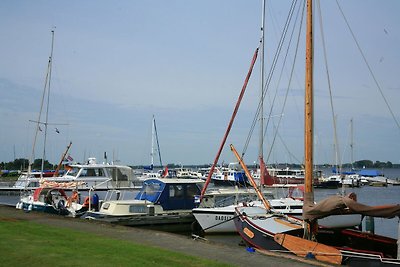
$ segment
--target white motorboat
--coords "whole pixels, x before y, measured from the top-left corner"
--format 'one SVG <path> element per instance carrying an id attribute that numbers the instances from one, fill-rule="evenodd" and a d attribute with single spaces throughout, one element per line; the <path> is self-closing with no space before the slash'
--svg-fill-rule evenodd
<path id="1" fill-rule="evenodd" d="M 236 207 L 239 206 L 262 206 L 261 202 L 257 201 L 258 197 L 254 189 L 237 188 L 235 189 L 224 189 L 214 190 L 205 194 L 198 208 L 194 208 L 192 212 L 196 219 L 192 227 L 192 229 L 195 234 L 212 233 L 232 233 L 237 232 L 233 221 Z M 290 197 L 278 197 L 277 191 L 284 188 L 279 188 L 268 188 L 268 191 L 264 190 L 263 193 L 264 197 L 268 199 L 274 212 L 301 217 L 302 212 L 303 200 Z"/>
<path id="2" fill-rule="evenodd" d="M 86 164 L 72 164 L 67 166 L 67 171 L 64 175 L 56 177 L 44 177 L 42 178 L 31 175 L 21 175 L 18 179 L 12 189 L 23 190 L 35 189 L 43 185 L 50 186 L 54 183 L 62 183 L 77 182 L 78 185 L 76 189 L 81 190 L 88 190 L 91 188 L 96 188 L 96 190 L 107 190 L 115 188 L 124 189 L 124 188 L 129 189 L 138 187 L 141 182 L 133 177 L 133 170 L 128 166 L 123 165 L 103 164 L 97 163 L 95 158 L 89 158 L 88 163 Z"/>
<path id="3" fill-rule="evenodd" d="M 143 186 L 141 190 L 134 199 L 107 199 L 102 202 L 99 211 L 89 209 L 82 218 L 98 220 L 130 226 L 158 227 L 168 226 L 170 228 L 176 225 L 179 230 L 183 230 L 185 224 L 189 230 L 192 222 L 195 220 L 192 214 L 192 209 L 198 205 L 196 202 L 196 196 L 200 194 L 200 190 L 205 181 L 198 179 L 178 179 L 166 178 L 164 179 L 148 179 L 143 182 Z"/>
<path id="4" fill-rule="evenodd" d="M 78 217 L 84 213 L 88 208 L 88 198 L 80 204 L 80 197 L 78 191 L 74 190 L 70 196 L 68 196 L 65 189 L 68 188 L 74 188 L 77 186 L 72 182 L 65 185 L 64 188 L 58 187 L 40 187 L 36 189 L 32 192 L 22 195 L 20 201 L 16 205 L 16 209 L 21 209 L 27 211 L 33 211 L 49 213 L 75 217 Z"/>

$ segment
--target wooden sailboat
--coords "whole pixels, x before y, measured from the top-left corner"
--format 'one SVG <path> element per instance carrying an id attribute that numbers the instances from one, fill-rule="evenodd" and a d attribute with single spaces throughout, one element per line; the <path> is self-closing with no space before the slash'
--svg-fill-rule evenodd
<path id="1" fill-rule="evenodd" d="M 370 216 L 386 218 L 391 218 L 395 216 L 400 216 L 400 205 L 391 205 L 375 207 L 371 207 L 358 203 L 350 196 L 334 196 L 315 204 L 314 200 L 312 175 L 313 171 L 313 44 L 312 11 L 312 0 L 307 0 L 306 60 L 305 101 L 305 135 L 304 139 L 305 151 L 305 196 L 303 208 L 303 224 L 300 224 L 289 217 L 271 213 L 267 207 L 264 214 L 254 214 L 254 207 L 236 207 L 235 225 L 240 235 L 247 244 L 262 250 L 267 250 L 291 252 L 302 257 L 307 256 L 312 257 L 318 260 L 334 264 L 341 264 L 355 266 L 400 266 L 399 252 L 396 244 L 398 240 L 360 231 L 354 228 L 318 228 L 318 219 L 333 215 L 342 216 L 349 214 L 361 214 L 365 216 Z"/>

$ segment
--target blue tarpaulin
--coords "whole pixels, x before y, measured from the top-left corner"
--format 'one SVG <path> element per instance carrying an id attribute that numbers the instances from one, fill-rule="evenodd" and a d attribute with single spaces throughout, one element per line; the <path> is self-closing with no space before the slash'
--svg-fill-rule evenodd
<path id="1" fill-rule="evenodd" d="M 365 169 L 360 171 L 357 173 L 361 176 L 371 177 L 378 176 L 383 176 L 383 173 L 381 171 L 377 170 L 369 170 Z"/>

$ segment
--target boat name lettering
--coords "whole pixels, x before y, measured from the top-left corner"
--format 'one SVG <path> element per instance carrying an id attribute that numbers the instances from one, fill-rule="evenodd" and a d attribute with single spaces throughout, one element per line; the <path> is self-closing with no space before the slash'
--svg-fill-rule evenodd
<path id="1" fill-rule="evenodd" d="M 215 220 L 220 221 L 224 221 L 232 219 L 232 216 L 226 215 L 216 215 Z"/>

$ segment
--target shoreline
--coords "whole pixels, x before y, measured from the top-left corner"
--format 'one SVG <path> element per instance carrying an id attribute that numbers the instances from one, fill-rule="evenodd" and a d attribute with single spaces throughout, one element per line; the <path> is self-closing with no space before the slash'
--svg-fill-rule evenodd
<path id="1" fill-rule="evenodd" d="M 9 221 L 16 220 L 22 220 L 31 221 L 39 224 L 50 225 L 55 227 L 66 228 L 84 232 L 88 232 L 108 237 L 165 249 L 182 253 L 193 256 L 217 261 L 235 266 L 247 266 L 251 265 L 272 266 L 290 266 L 294 267 L 301 266 L 330 266 L 325 264 L 311 260 L 304 259 L 294 256 L 268 252 L 248 252 L 244 246 L 229 246 L 202 239 L 195 239 L 170 233 L 116 225 L 73 218 L 34 212 L 27 213 L 9 206 L 0 205 L 0 221 L 5 220 Z"/>

